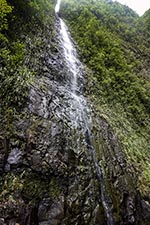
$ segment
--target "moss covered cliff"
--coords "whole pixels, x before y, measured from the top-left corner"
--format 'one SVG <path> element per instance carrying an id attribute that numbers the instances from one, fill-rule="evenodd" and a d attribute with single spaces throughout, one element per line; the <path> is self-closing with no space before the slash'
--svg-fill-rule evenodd
<path id="1" fill-rule="evenodd" d="M 150 99 L 149 60 L 149 10 L 141 18 L 129 8 L 116 2 L 104 0 L 99 1 L 89 0 L 66 0 L 62 1 L 60 16 L 65 19 L 75 41 L 80 58 L 84 65 L 84 79 L 79 78 L 79 82 L 83 82 L 83 90 L 88 102 L 92 119 L 92 130 L 96 154 L 93 160 L 89 143 L 89 135 L 85 138 L 81 129 L 76 129 L 71 122 L 70 117 L 77 109 L 72 103 L 73 99 L 67 89 L 69 74 L 60 37 L 60 26 L 58 16 L 54 14 L 55 1 L 41 0 L 28 1 L 0 0 L 1 11 L 0 16 L 0 58 L 1 62 L 0 73 L 0 204 L 0 224 L 41 225 L 106 225 L 108 220 L 107 209 L 103 202 L 103 198 L 107 199 L 106 203 L 112 213 L 113 220 L 115 225 L 149 225 L 150 215 L 150 160 L 149 155 L 150 149 L 149 145 L 150 109 L 149 103 Z M 98 178 L 94 160 L 103 172 L 105 178 Z"/>
<path id="2" fill-rule="evenodd" d="M 87 95 L 94 101 L 94 105 L 99 115 L 104 116 L 114 129 L 120 140 L 130 163 L 133 163 L 139 178 L 138 183 L 138 187 L 141 192 L 149 195 L 150 187 L 150 177 L 149 142 L 150 112 L 149 107 L 150 95 L 149 86 L 150 88 L 149 71 L 149 32 L 148 28 L 149 14 L 148 10 L 141 19 L 136 13 L 126 6 L 124 6 L 117 2 L 107 1 L 68 1 L 66 0 L 62 2 L 62 9 L 61 14 L 66 20 L 79 47 L 79 53 L 83 62 L 92 70 L 87 87 Z"/>

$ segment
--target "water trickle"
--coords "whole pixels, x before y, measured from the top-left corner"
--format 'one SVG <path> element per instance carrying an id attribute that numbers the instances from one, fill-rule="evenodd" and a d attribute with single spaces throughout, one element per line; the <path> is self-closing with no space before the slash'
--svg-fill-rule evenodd
<path id="1" fill-rule="evenodd" d="M 69 82 L 66 89 L 66 87 L 61 87 L 61 89 L 65 89 L 65 93 L 68 93 L 69 96 L 68 101 L 71 101 L 71 107 L 69 108 L 70 114 L 69 112 L 69 117 L 73 125 L 76 129 L 80 129 L 84 137 L 84 140 L 85 144 L 88 148 L 92 157 L 97 178 L 99 182 L 100 191 L 101 195 L 101 199 L 106 216 L 107 220 L 107 225 L 113 225 L 113 219 L 112 215 L 111 208 L 109 205 L 108 198 L 105 188 L 104 181 L 104 176 L 103 171 L 100 165 L 97 160 L 96 156 L 96 152 L 94 148 L 93 141 L 93 136 L 91 130 L 91 119 L 89 115 L 89 109 L 87 105 L 86 99 L 83 96 L 81 90 L 81 85 L 78 81 L 82 76 L 82 67 L 83 69 L 81 62 L 78 60 L 77 55 L 76 49 L 71 39 L 71 36 L 66 25 L 63 20 L 59 17 L 59 12 L 61 1 L 62 0 L 58 0 L 55 9 L 55 11 L 58 17 L 60 26 L 60 38 L 64 53 L 65 61 L 67 67 L 70 75 Z"/>

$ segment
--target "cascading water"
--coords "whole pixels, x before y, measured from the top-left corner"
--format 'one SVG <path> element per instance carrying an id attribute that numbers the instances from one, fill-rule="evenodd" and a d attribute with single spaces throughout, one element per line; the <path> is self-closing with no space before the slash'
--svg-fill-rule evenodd
<path id="1" fill-rule="evenodd" d="M 77 74 L 79 73 L 77 65 L 77 61 L 76 54 L 75 50 L 71 42 L 67 33 L 67 28 L 65 24 L 61 18 L 60 20 L 61 29 L 62 41 L 64 50 L 64 54 L 68 68 L 69 68 L 72 75 L 71 82 L 71 88 L 74 93 L 76 93 L 78 85 L 77 87 Z"/>
<path id="2" fill-rule="evenodd" d="M 107 220 L 107 225 L 113 225 L 113 219 L 111 209 L 108 202 L 108 197 L 105 189 L 103 172 L 101 167 L 97 161 L 96 157 L 96 153 L 93 144 L 93 136 L 91 130 L 91 119 L 89 116 L 89 110 L 86 101 L 81 92 L 81 86 L 78 81 L 82 76 L 81 69 L 82 71 L 82 65 L 80 61 L 78 60 L 76 50 L 71 40 L 69 32 L 67 27 L 64 22 L 59 16 L 59 12 L 61 1 L 62 0 L 58 0 L 55 8 L 55 12 L 58 17 L 60 28 L 60 32 L 59 30 L 61 42 L 63 48 L 66 65 L 68 69 L 70 75 L 69 79 L 69 83 L 67 83 L 67 87 L 64 87 L 65 91 L 69 94 L 71 100 L 71 104 L 73 107 L 73 111 L 71 108 L 69 116 L 72 123 L 75 128 L 77 129 L 77 128 L 81 130 L 84 137 L 84 141 L 89 150 L 92 157 L 97 178 L 99 182 L 100 191 L 101 195 L 101 199 L 106 216 Z"/>

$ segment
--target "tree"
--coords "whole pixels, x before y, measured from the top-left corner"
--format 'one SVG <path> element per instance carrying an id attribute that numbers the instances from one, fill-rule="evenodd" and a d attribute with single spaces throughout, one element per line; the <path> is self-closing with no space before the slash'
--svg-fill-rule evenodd
<path id="1" fill-rule="evenodd" d="M 7 4 L 6 0 L 0 0 L 0 10 L 1 8 L 0 13 L 0 32 L 5 29 L 8 29 L 7 16 L 8 14 L 12 12 L 13 7 L 11 7 L 11 6 Z"/>

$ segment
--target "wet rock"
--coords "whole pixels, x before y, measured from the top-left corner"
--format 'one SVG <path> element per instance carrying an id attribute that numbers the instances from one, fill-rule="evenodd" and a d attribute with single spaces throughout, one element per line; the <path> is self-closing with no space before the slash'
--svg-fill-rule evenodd
<path id="1" fill-rule="evenodd" d="M 56 135 L 60 135 L 62 132 L 61 127 L 58 126 L 58 124 L 53 124 L 51 127 L 51 136 L 53 139 Z"/>
<path id="2" fill-rule="evenodd" d="M 0 218 L 0 225 L 4 225 L 4 218 Z"/>
<path id="3" fill-rule="evenodd" d="M 17 224 L 15 220 L 14 219 L 9 221 L 9 225 L 16 225 Z"/>
<path id="4" fill-rule="evenodd" d="M 34 113 L 39 116 L 42 116 L 44 118 L 48 118 L 49 114 L 49 112 L 47 108 L 47 101 L 48 101 L 46 97 L 46 95 L 45 97 L 42 93 L 38 93 L 35 89 L 31 89 L 30 96 L 31 101 L 32 103 L 30 105 L 30 110 Z"/>
<path id="5" fill-rule="evenodd" d="M 15 149 L 12 149 L 8 156 L 7 161 L 9 165 L 19 165 L 22 161 L 22 152 L 17 148 L 13 148 Z"/>
<path id="6" fill-rule="evenodd" d="M 44 199 L 40 202 L 38 212 L 39 224 L 43 224 L 48 225 L 48 224 L 52 225 L 56 225 L 60 224 L 64 216 L 64 205 L 62 201 L 55 202 L 49 199 Z"/>
<path id="7" fill-rule="evenodd" d="M 59 37 L 55 37 L 55 43 L 51 43 L 46 39 L 45 49 L 32 53 L 32 60 L 28 59 L 26 63 L 30 62 L 30 66 L 35 67 L 34 54 L 38 54 L 41 61 L 34 70 L 40 75 L 35 78 L 30 90 L 29 99 L 29 108 L 24 109 L 25 118 L 18 118 L 17 125 L 17 135 L 13 139 L 19 140 L 19 145 L 12 144 L 16 142 L 11 141 L 10 146 L 13 147 L 8 155 L 9 149 L 6 142 L 0 138 L 0 168 L 2 172 L 5 166 L 5 174 L 3 174 L 4 184 L 4 188 L 1 193 L 2 199 L 3 200 L 0 204 L 0 224 L 3 223 L 14 225 L 18 223 L 21 225 L 94 225 L 107 225 L 107 219 L 101 196 L 101 183 L 97 178 L 93 160 L 88 146 L 91 145 L 90 136 L 84 137 L 81 129 L 84 124 L 84 122 L 76 109 L 80 109 L 85 116 L 86 112 L 85 107 L 81 110 L 79 103 L 86 104 L 69 91 L 70 83 L 70 74 L 66 67 L 62 49 L 58 46 L 59 42 Z M 104 182 L 108 196 L 108 202 L 113 214 L 115 225 L 149 225 L 149 202 L 136 198 L 137 195 L 135 177 L 133 168 L 128 165 L 125 155 L 117 137 L 110 126 L 104 118 L 101 118 L 96 126 L 98 130 L 95 139 L 100 144 L 96 147 L 97 153 L 96 160 L 102 162 L 104 171 Z M 79 80 L 84 83 L 84 79 L 80 76 Z M 31 38 L 27 42 L 31 47 Z M 138 216 L 142 211 L 142 220 Z M 82 84 L 77 92 L 80 93 Z M 76 125 L 80 122 L 80 127 Z M 12 173 L 15 178 L 12 179 Z M 22 148 L 16 147 L 17 146 L 22 146 Z"/>
<path id="8" fill-rule="evenodd" d="M 139 194 L 136 188 L 136 174 L 132 165 L 127 163 L 126 157 L 124 153 L 121 145 L 118 139 L 113 130 L 104 118 L 99 119 L 99 127 L 101 132 L 97 135 L 96 139 L 100 139 L 99 143 L 99 147 L 97 147 L 97 153 L 103 155 L 103 160 L 106 179 L 105 181 L 107 185 L 107 192 L 109 196 L 112 201 L 112 210 L 115 224 L 125 224 L 135 225 L 139 224 L 143 225 L 148 225 L 144 218 L 146 215 L 141 205 L 137 205 L 142 201 L 139 198 L 137 201 L 137 197 Z M 140 213 L 144 216 L 139 218 Z M 137 212 L 141 209 L 139 214 Z"/>

